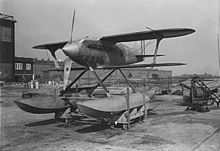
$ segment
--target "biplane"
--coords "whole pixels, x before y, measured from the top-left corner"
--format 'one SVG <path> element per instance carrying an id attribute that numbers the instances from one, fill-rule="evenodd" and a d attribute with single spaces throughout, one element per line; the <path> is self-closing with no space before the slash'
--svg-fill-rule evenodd
<path id="1" fill-rule="evenodd" d="M 164 29 L 144 31 L 135 32 L 105 36 L 97 38 L 85 37 L 77 40 L 73 40 L 72 38 L 74 26 L 75 14 L 75 9 L 73 15 L 71 33 L 69 41 L 65 41 L 53 43 L 49 43 L 35 46 L 32 48 L 37 49 L 45 49 L 49 50 L 54 59 L 55 69 L 49 69 L 55 71 L 64 71 L 64 82 L 63 90 L 60 92 L 59 97 L 65 97 L 65 95 L 71 88 L 87 71 L 91 71 L 97 79 L 98 84 L 90 89 L 88 95 L 90 97 L 94 90 L 99 86 L 103 88 L 107 96 L 104 100 L 100 101 L 94 101 L 96 108 L 90 108 L 95 105 L 88 100 L 80 103 L 78 105 L 80 109 L 86 111 L 83 113 L 87 113 L 87 110 L 91 114 L 96 114 L 92 117 L 102 114 L 107 116 L 112 113 L 113 111 L 117 114 L 125 109 L 125 104 L 120 104 L 120 101 L 115 101 L 116 100 L 120 100 L 125 101 L 125 99 L 120 96 L 111 96 L 107 88 L 103 83 L 111 74 L 117 70 L 119 70 L 122 75 L 135 94 L 134 98 L 140 98 L 141 94 L 138 94 L 121 69 L 128 68 L 153 67 L 171 66 L 175 66 L 186 65 L 183 63 L 156 63 L 156 57 L 163 55 L 158 55 L 158 50 L 161 40 L 168 38 L 171 38 L 183 36 L 193 33 L 195 30 L 188 28 L 178 28 Z M 147 40 L 151 40 L 156 38 L 156 44 L 155 51 L 153 55 L 147 55 L 137 54 L 132 51 L 132 49 L 121 43 L 125 42 L 129 42 Z M 60 48 L 67 57 L 65 60 L 64 69 L 60 68 L 57 59 L 55 52 Z M 82 70 L 82 72 L 67 86 L 68 80 L 71 70 Z M 98 75 L 95 70 L 111 70 L 102 80 Z M 153 61 L 151 64 L 141 63 L 146 57 L 153 57 Z M 134 107 L 140 106 L 140 102 L 136 101 L 131 105 Z M 82 66 L 78 67 L 72 67 L 72 61 Z M 25 104 L 17 103 L 21 108 L 25 109 Z M 101 106 L 103 112 L 94 113 Z M 112 105 L 116 103 L 114 102 L 118 102 L 118 105 Z M 112 109 L 108 108 L 111 106 L 114 108 Z M 109 114 L 104 114 L 108 111 Z M 96 102 L 103 102 L 100 104 Z M 148 96 L 144 97 L 148 99 Z"/>
<path id="2" fill-rule="evenodd" d="M 107 96 L 110 96 L 107 90 L 103 84 L 103 80 L 100 79 L 95 71 L 97 69 L 119 70 L 123 74 L 121 69 L 126 68 L 152 67 L 169 66 L 174 66 L 185 65 L 182 63 L 156 63 L 156 57 L 161 55 L 157 55 L 159 45 L 162 39 L 167 38 L 177 37 L 187 35 L 196 31 L 188 28 L 179 28 L 165 29 L 146 31 L 136 32 L 130 33 L 105 36 L 98 38 L 92 38 L 88 37 L 82 38 L 78 40 L 73 41 L 72 38 L 75 16 L 75 10 L 74 10 L 70 40 L 61 42 L 44 44 L 32 47 L 35 49 L 45 49 L 49 50 L 54 59 L 55 66 L 56 70 L 61 70 L 58 63 L 55 53 L 60 48 L 68 58 L 65 60 L 64 73 L 64 85 L 63 90 L 60 95 L 63 95 L 86 71 L 90 70 L 95 76 L 99 82 L 101 87 L 106 91 Z M 121 42 L 126 42 L 146 40 L 151 40 L 156 39 L 157 41 L 154 55 L 149 55 L 133 54 L 132 49 L 125 45 L 121 44 Z M 68 87 L 67 85 L 67 81 L 69 74 L 71 70 L 84 70 Z M 153 61 L 152 64 L 134 64 L 144 61 L 144 57 L 153 57 Z M 73 61 L 84 67 L 79 67 L 71 68 L 72 61 Z"/>

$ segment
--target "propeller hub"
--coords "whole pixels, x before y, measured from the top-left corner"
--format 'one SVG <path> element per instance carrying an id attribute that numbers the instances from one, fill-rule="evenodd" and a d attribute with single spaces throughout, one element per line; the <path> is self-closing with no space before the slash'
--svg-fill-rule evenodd
<path id="1" fill-rule="evenodd" d="M 66 55 L 67 56 L 71 58 L 77 56 L 78 56 L 79 52 L 79 46 L 75 43 L 69 43 L 65 45 L 62 49 L 63 51 Z"/>

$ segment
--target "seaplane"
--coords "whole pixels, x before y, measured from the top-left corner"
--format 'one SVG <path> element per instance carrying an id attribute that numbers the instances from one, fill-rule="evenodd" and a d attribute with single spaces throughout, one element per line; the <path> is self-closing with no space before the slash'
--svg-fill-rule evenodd
<path id="1" fill-rule="evenodd" d="M 69 107 L 73 106 L 77 106 L 81 113 L 99 120 L 109 121 L 113 121 L 117 123 L 117 121 L 125 120 L 127 113 L 126 109 L 127 109 L 126 97 L 123 95 L 111 95 L 103 82 L 118 69 L 133 92 L 130 95 L 129 111 L 132 116 L 134 112 L 144 114 L 146 107 L 146 102 L 150 101 L 150 96 L 136 91 L 123 72 L 123 69 L 128 68 L 158 67 L 169 66 L 178 66 L 185 65 L 185 63 L 157 63 L 155 58 L 162 55 L 157 55 L 160 42 L 166 38 L 171 38 L 183 36 L 193 33 L 196 30 L 188 28 L 178 28 L 151 30 L 135 32 L 105 36 L 97 38 L 86 37 L 76 40 L 72 39 L 76 11 L 74 10 L 70 37 L 69 41 L 65 41 L 53 43 L 50 43 L 34 46 L 33 49 L 48 49 L 54 60 L 55 68 L 49 70 L 54 71 L 64 71 L 63 90 L 60 91 L 59 98 L 59 103 L 52 103 L 53 101 L 46 103 L 47 100 L 43 100 L 41 105 L 38 101 L 38 105 L 29 99 L 19 101 L 15 101 L 18 107 L 25 111 L 38 114 L 50 113 L 54 113 L 58 115 Z M 74 105 L 70 103 L 65 95 L 72 89 L 77 89 L 72 87 L 87 71 L 91 71 L 97 79 L 98 84 L 88 89 L 88 98 L 75 102 Z M 156 45 L 154 55 L 143 55 L 134 53 L 131 48 L 121 42 L 129 42 L 147 40 L 151 40 L 156 39 Z M 60 48 L 67 57 L 64 62 L 64 67 L 63 69 L 59 66 L 55 52 Z M 105 97 L 97 98 L 92 97 L 92 94 L 97 87 L 101 87 L 105 92 Z M 80 70 L 82 71 L 69 85 L 68 82 L 70 71 Z M 102 80 L 97 74 L 96 70 L 108 70 L 110 71 Z M 153 60 L 151 64 L 141 63 L 147 57 L 153 57 Z M 78 67 L 72 67 L 72 62 L 82 65 Z M 77 87 L 78 90 L 83 90 L 83 88 Z M 137 117 L 136 113 L 133 117 Z M 143 97 L 145 102 L 143 104 Z"/>

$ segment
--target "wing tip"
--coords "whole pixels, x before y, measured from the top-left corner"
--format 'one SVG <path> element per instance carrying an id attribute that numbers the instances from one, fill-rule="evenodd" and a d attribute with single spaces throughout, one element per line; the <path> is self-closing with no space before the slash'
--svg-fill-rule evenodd
<path id="1" fill-rule="evenodd" d="M 189 34 L 196 32 L 196 30 L 195 29 L 187 28 L 185 29 L 188 30 Z"/>
<path id="2" fill-rule="evenodd" d="M 45 45 L 38 45 L 36 46 L 31 47 L 34 49 L 46 49 Z"/>

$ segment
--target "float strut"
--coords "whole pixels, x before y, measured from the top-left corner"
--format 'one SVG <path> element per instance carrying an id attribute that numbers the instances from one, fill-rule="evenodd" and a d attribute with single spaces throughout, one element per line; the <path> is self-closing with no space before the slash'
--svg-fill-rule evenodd
<path id="1" fill-rule="evenodd" d="M 89 67 L 89 70 L 95 75 L 99 82 L 99 83 L 104 90 L 105 90 L 107 97 L 110 97 L 110 95 L 107 89 L 103 84 L 103 83 L 97 74 L 92 67 Z"/>
<path id="2" fill-rule="evenodd" d="M 84 69 L 84 71 L 80 73 L 72 83 L 67 86 L 65 90 L 61 91 L 59 96 L 63 96 L 63 94 L 65 94 L 71 87 L 83 74 L 88 71 L 88 68 Z"/>

